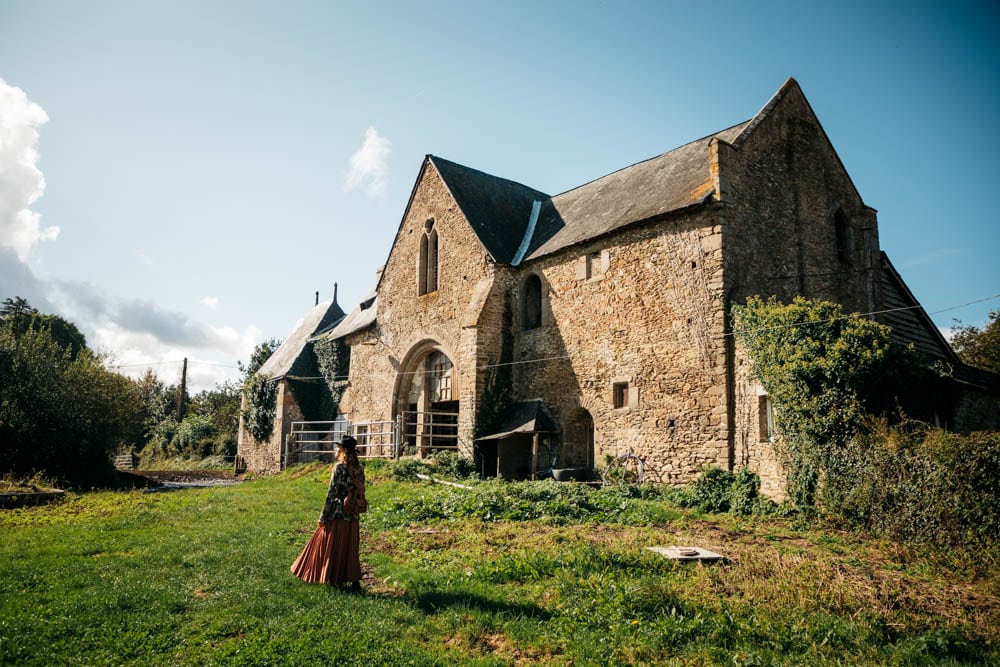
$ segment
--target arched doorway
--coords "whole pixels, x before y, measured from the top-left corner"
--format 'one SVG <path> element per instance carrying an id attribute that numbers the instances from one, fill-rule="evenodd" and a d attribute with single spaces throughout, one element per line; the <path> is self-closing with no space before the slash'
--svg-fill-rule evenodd
<path id="1" fill-rule="evenodd" d="M 564 424 L 563 461 L 560 465 L 564 467 L 585 467 L 591 470 L 595 468 L 594 423 L 592 416 L 586 409 L 580 408 L 568 414 Z"/>
<path id="2" fill-rule="evenodd" d="M 458 423 L 459 405 L 453 362 L 435 341 L 428 340 L 416 345 L 406 356 L 397 377 L 394 400 L 394 415 L 402 426 L 402 442 L 404 449 L 424 455 L 443 449 L 458 450 Z"/>

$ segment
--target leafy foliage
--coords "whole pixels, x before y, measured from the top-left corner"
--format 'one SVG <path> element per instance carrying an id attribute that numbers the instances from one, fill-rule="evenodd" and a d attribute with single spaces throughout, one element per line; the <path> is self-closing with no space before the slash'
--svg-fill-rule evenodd
<path id="1" fill-rule="evenodd" d="M 818 480 L 848 473 L 843 455 L 845 448 L 869 414 L 886 414 L 894 409 L 902 387 L 914 373 L 915 364 L 906 351 L 892 348 L 889 328 L 855 314 L 845 315 L 838 304 L 796 298 L 790 305 L 753 298 L 744 306 L 733 308 L 734 328 L 737 336 L 746 347 L 753 362 L 753 372 L 763 384 L 775 406 L 776 427 L 784 446 L 790 494 L 798 506 L 814 507 Z M 823 501 L 835 504 L 838 499 L 828 495 Z M 824 489 L 831 491 L 840 487 L 828 484 Z"/>
<path id="2" fill-rule="evenodd" d="M 472 459 L 464 457 L 453 451 L 442 450 L 434 453 L 432 456 L 436 473 L 452 479 L 462 479 L 477 478 L 478 474 Z"/>
<path id="3" fill-rule="evenodd" d="M 246 381 L 243 390 L 244 408 L 241 413 L 245 429 L 258 441 L 265 441 L 271 437 L 276 413 L 277 383 L 266 374 L 256 373 Z"/>
<path id="4" fill-rule="evenodd" d="M 830 483 L 844 485 L 837 493 L 844 498 L 840 514 L 852 526 L 884 534 L 900 539 L 945 545 L 965 544 L 978 545 L 995 545 L 1000 537 L 1000 487 L 996 484 L 1000 476 L 1000 433 L 981 432 L 963 436 L 916 423 L 892 427 L 882 421 L 876 421 L 850 443 L 845 459 L 851 463 L 851 475 L 833 479 Z"/>
<path id="5" fill-rule="evenodd" d="M 11 328 L 15 336 L 20 336 L 30 330 L 47 330 L 55 342 L 61 347 L 69 350 L 71 357 L 75 358 L 86 346 L 86 338 L 72 322 L 53 314 L 42 314 L 27 301 L 21 297 L 5 298 L 0 312 L 0 323 Z"/>
<path id="6" fill-rule="evenodd" d="M 348 385 L 348 378 L 350 359 L 350 347 L 341 340 L 321 339 L 312 342 L 313 352 L 316 358 L 319 371 L 323 377 L 326 390 L 322 399 L 321 412 L 331 418 L 336 417 L 341 399 Z"/>
<path id="7" fill-rule="evenodd" d="M 776 507 L 770 500 L 760 495 L 760 478 L 748 468 L 742 468 L 735 474 L 713 466 L 706 468 L 698 478 L 676 495 L 674 501 L 682 507 L 692 507 L 704 512 L 721 513 L 728 512 L 735 515 L 744 516 L 773 513 Z"/>
<path id="8" fill-rule="evenodd" d="M 97 480 L 110 472 L 110 457 L 128 436 L 137 418 L 135 385 L 129 380 L 106 369 L 101 358 L 85 347 L 74 353 L 72 348 L 57 341 L 48 327 L 19 328 L 6 318 L 0 325 L 0 430 L 0 469 L 21 474 L 43 471 L 58 479 L 80 482 Z"/>
<path id="9" fill-rule="evenodd" d="M 981 329 L 971 325 L 965 326 L 959 326 L 951 342 L 952 346 L 963 362 L 969 365 L 996 373 L 1000 373 L 1000 311 L 989 312 L 989 322 Z"/>

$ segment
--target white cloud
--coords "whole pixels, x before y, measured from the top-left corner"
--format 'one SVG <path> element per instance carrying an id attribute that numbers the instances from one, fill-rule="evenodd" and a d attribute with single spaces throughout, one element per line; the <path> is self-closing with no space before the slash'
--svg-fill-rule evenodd
<path id="1" fill-rule="evenodd" d="M 349 170 L 344 188 L 348 191 L 363 185 L 367 194 L 372 197 L 383 195 L 388 185 L 388 171 L 387 160 L 391 150 L 391 142 L 380 135 L 375 127 L 369 127 L 366 131 L 362 145 L 349 159 Z"/>
<path id="2" fill-rule="evenodd" d="M 21 261 L 25 262 L 34 246 L 42 241 L 55 240 L 59 234 L 59 226 L 44 227 L 40 225 L 41 216 L 29 208 L 45 191 L 45 179 L 37 165 L 39 158 L 37 147 L 39 135 L 37 128 L 49 120 L 46 112 L 37 104 L 30 101 L 24 91 L 0 79 L 0 245 L 14 250 Z"/>
<path id="3" fill-rule="evenodd" d="M 219 301 L 219 297 L 206 296 L 199 302 L 206 306 L 213 309 L 217 308 Z"/>

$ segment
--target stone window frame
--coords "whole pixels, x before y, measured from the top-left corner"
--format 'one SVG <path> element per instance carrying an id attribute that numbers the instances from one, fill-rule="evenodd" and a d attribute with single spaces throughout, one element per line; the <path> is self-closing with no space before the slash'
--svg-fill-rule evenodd
<path id="1" fill-rule="evenodd" d="M 576 262 L 576 280 L 586 282 L 594 282 L 602 280 L 610 267 L 610 251 L 606 248 L 593 250 L 582 255 Z"/>
<path id="2" fill-rule="evenodd" d="M 439 266 L 440 244 L 439 236 L 435 227 L 435 220 L 432 216 L 425 221 L 423 233 L 419 241 L 417 268 L 417 295 L 421 296 L 437 292 L 439 285 Z"/>
<path id="3" fill-rule="evenodd" d="M 612 409 L 616 412 L 627 412 L 638 407 L 639 392 L 631 376 L 619 376 L 612 378 L 611 385 L 611 401 Z"/>
<path id="4" fill-rule="evenodd" d="M 759 442 L 774 442 L 776 435 L 774 423 L 774 406 L 768 394 L 760 389 L 757 395 L 758 427 Z"/>
<path id="5" fill-rule="evenodd" d="M 539 274 L 531 271 L 525 278 L 521 287 L 521 328 L 525 331 L 540 329 L 544 325 L 545 297 L 544 282 Z M 529 288 L 529 284 L 537 284 L 537 293 L 533 293 Z"/>

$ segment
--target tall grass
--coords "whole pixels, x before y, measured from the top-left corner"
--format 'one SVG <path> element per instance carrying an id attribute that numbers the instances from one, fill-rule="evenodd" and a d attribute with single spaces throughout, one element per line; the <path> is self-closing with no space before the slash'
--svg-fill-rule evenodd
<path id="1" fill-rule="evenodd" d="M 63 505 L 3 512 L 0 522 L 0 664 L 270 664 L 485 664 L 955 664 L 1000 661 L 1000 564 L 996 553 L 978 554 L 866 542 L 845 533 L 800 529 L 786 519 L 716 516 L 672 508 L 654 497 L 632 497 L 542 485 L 477 485 L 476 492 L 389 479 L 376 467 L 370 468 L 368 495 L 373 507 L 363 519 L 362 557 L 366 564 L 365 593 L 357 594 L 300 582 L 287 570 L 313 529 L 325 493 L 328 469 L 309 466 L 232 487 L 152 493 L 98 492 L 71 496 Z M 727 563 L 712 566 L 666 561 L 643 547 L 694 543 L 726 554 Z M 504 504 L 521 508 L 503 516 Z"/>

